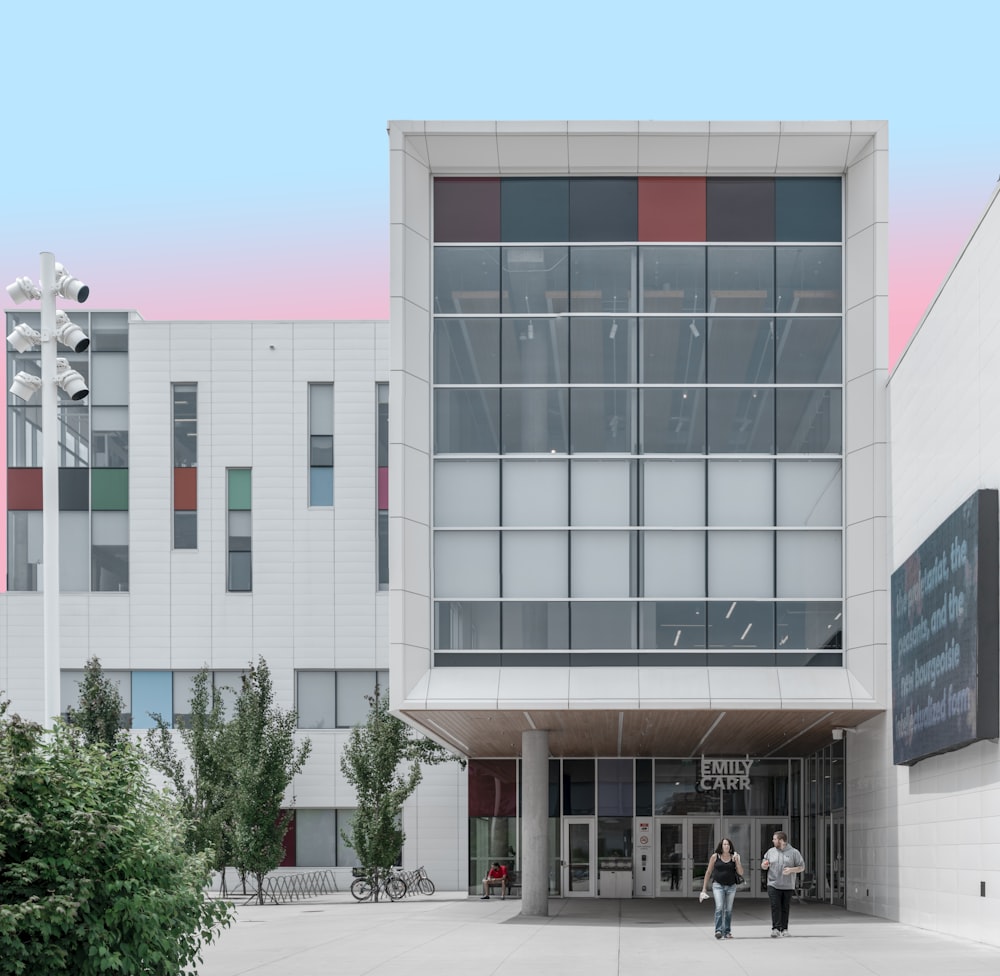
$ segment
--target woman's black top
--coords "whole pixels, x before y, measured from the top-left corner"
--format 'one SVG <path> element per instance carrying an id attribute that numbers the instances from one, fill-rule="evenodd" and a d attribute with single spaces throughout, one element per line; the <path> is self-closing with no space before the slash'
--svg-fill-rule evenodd
<path id="1" fill-rule="evenodd" d="M 735 885 L 737 880 L 736 864 L 734 858 L 728 862 L 724 862 L 721 857 L 717 857 L 713 872 L 712 881 L 724 886 L 728 886 Z"/>

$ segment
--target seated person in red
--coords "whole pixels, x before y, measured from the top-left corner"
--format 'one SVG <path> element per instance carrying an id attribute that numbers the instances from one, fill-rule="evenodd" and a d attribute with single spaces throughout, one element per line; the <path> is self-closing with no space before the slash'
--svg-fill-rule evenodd
<path id="1" fill-rule="evenodd" d="M 506 866 L 494 861 L 491 867 L 483 881 L 483 894 L 480 900 L 489 900 L 489 888 L 496 886 L 500 886 L 502 900 L 505 898 L 507 889 L 508 879 L 508 871 Z"/>

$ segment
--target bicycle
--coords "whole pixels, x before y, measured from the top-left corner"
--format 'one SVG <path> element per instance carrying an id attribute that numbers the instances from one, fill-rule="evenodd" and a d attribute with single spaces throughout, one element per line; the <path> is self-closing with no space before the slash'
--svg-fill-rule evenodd
<path id="1" fill-rule="evenodd" d="M 376 896 L 376 892 L 387 896 L 392 902 L 406 896 L 406 885 L 402 879 L 396 875 L 391 873 L 380 878 L 376 884 L 371 873 L 362 873 L 355 877 L 351 884 L 350 889 L 352 896 L 359 901 L 367 901 Z"/>

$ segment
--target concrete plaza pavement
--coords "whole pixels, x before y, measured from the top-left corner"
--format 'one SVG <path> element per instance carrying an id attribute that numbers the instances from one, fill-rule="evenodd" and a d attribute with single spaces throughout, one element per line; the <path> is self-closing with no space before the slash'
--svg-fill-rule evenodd
<path id="1" fill-rule="evenodd" d="M 481 976 L 503 973 L 519 976 L 646 976 L 699 971 L 701 967 L 754 976 L 801 974 L 812 976 L 993 976 L 1000 972 L 1000 949 L 821 904 L 792 904 L 788 938 L 771 940 L 767 899 L 737 899 L 733 917 L 733 940 L 714 940 L 712 901 L 700 905 L 696 898 L 673 900 L 550 899 L 548 918 L 521 918 L 519 899 L 481 901 L 462 892 L 437 893 L 433 896 L 408 898 L 399 902 L 357 903 L 347 894 L 333 894 L 286 905 L 239 906 L 233 924 L 205 951 L 200 976 Z"/>

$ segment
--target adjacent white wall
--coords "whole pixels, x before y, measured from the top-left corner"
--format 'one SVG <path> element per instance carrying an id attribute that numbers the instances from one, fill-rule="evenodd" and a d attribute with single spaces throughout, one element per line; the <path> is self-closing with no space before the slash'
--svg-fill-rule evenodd
<path id="1" fill-rule="evenodd" d="M 903 768 L 892 765 L 891 712 L 848 736 L 848 908 L 898 919 L 903 922 L 1000 946 L 997 912 L 1000 902 L 1000 749 L 996 742 L 983 742 Z M 895 369 L 888 384 L 891 504 L 890 571 L 899 566 L 960 503 L 980 488 L 1000 488 L 1000 274 L 1000 205 L 995 194 L 978 226 Z M 888 626 L 888 608 L 883 608 L 881 626 Z M 887 658 L 883 680 L 891 680 Z M 986 881 L 986 897 L 979 896 L 982 881 Z"/>

